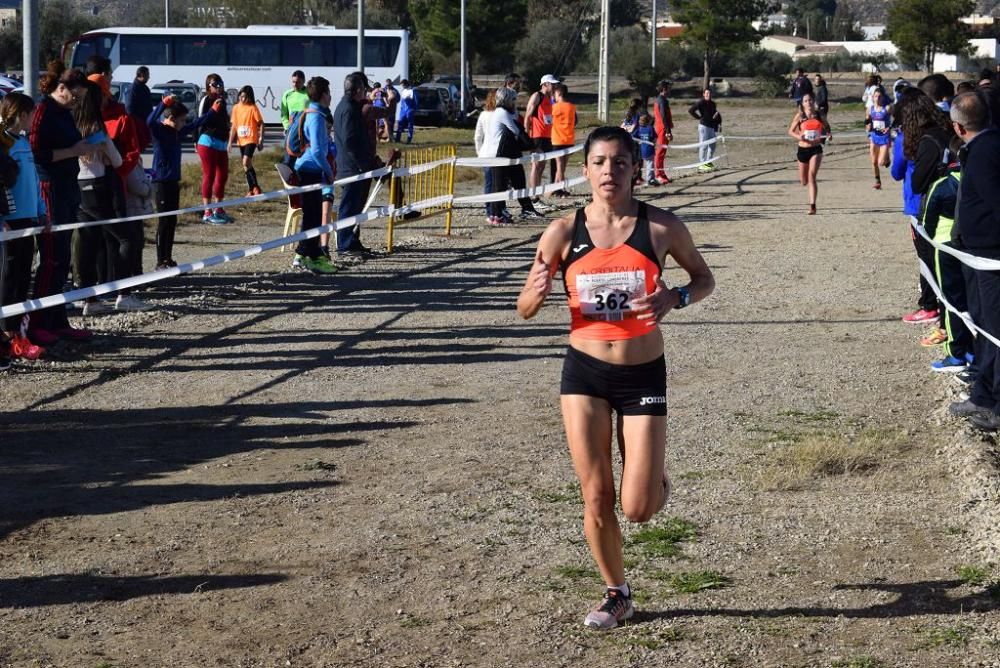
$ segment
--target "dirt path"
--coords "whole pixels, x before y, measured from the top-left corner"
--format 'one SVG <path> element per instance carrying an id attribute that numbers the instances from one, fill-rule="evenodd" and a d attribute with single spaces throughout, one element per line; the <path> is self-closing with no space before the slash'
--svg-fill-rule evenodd
<path id="1" fill-rule="evenodd" d="M 932 354 L 916 345 L 917 331 L 898 322 L 915 297 L 915 263 L 894 187 L 875 194 L 857 150 L 828 155 L 821 173 L 820 216 L 809 217 L 790 162 L 683 179 L 653 203 L 672 206 L 688 223 L 716 273 L 719 289 L 707 302 L 666 319 L 671 412 L 668 456 L 677 494 L 650 534 L 629 527 L 628 567 L 642 610 L 628 627 L 602 636 L 579 626 L 601 588 L 582 537 L 579 500 L 563 439 L 556 392 L 568 320 L 558 297 L 530 324 L 518 321 L 512 307 L 541 226 L 489 229 L 473 211 L 459 215 L 457 235 L 447 241 L 415 228 L 403 235 L 401 252 L 326 279 L 281 271 L 290 257 L 276 253 L 155 287 L 149 294 L 160 313 L 101 324 L 112 333 L 93 348 L 56 351 L 58 360 L 0 379 L 7 405 L 0 417 L 0 666 L 853 666 L 995 666 L 1000 652 L 997 600 L 957 576 L 955 568 L 982 560 L 966 538 L 965 492 L 939 451 L 957 425 L 931 418 L 954 387 L 927 371 Z M 745 151 L 735 164 L 782 157 Z M 262 239 L 274 235 L 273 225 L 252 230 Z M 206 255 L 196 241 L 184 252 Z"/>

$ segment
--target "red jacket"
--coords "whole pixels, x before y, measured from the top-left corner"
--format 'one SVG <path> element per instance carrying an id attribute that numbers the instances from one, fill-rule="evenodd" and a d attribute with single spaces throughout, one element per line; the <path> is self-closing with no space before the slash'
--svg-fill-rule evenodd
<path id="1" fill-rule="evenodd" d="M 141 158 L 141 150 L 134 120 L 127 112 L 125 106 L 113 100 L 109 100 L 102 109 L 102 117 L 104 121 L 106 130 L 122 157 L 123 161 L 122 165 L 115 170 L 123 179 L 135 169 Z"/>

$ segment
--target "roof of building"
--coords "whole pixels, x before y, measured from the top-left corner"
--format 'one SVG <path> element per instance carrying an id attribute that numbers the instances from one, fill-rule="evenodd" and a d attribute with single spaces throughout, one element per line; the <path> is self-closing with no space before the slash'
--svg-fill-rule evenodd
<path id="1" fill-rule="evenodd" d="M 817 45 L 820 43 L 819 42 L 795 36 L 787 35 L 771 35 L 766 37 L 768 39 L 782 41 L 792 44 L 798 47 L 805 47 Z"/>

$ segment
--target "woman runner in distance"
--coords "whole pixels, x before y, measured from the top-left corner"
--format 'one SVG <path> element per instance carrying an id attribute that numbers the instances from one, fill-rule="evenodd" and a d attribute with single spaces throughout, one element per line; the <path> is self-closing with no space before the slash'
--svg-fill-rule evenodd
<path id="1" fill-rule="evenodd" d="M 890 129 L 892 122 L 892 115 L 891 108 L 887 103 L 885 94 L 877 88 L 872 95 L 872 104 L 868 107 L 866 117 L 866 129 L 869 135 L 869 150 L 875 182 L 873 188 L 881 190 L 880 166 L 887 167 L 889 163 L 889 153 L 891 140 Z"/>
<path id="2" fill-rule="evenodd" d="M 540 238 L 533 266 L 518 299 L 517 311 L 525 320 L 537 314 L 552 289 L 553 275 L 562 268 L 572 321 L 569 345 L 562 373 L 561 402 L 570 453 L 580 482 L 584 504 L 584 531 L 607 588 L 603 601 L 585 617 L 585 626 L 608 630 L 633 614 L 634 609 L 624 570 L 622 536 L 615 512 L 615 487 L 611 455 L 613 410 L 619 413 L 619 445 L 624 459 L 620 495 L 623 513 L 632 522 L 646 522 L 664 506 L 670 489 L 665 467 L 666 415 L 666 370 L 660 320 L 672 310 L 706 298 L 714 289 L 714 278 L 683 223 L 672 214 L 634 199 L 632 187 L 641 165 L 634 139 L 622 128 L 604 127 L 592 131 L 584 146 L 584 171 L 593 191 L 592 202 L 573 216 L 553 221 Z M 663 261 L 668 253 L 692 278 L 688 286 L 668 288 L 661 277 Z"/>
<path id="3" fill-rule="evenodd" d="M 832 135 L 829 125 L 816 106 L 812 93 L 807 93 L 803 96 L 787 133 L 798 141 L 797 157 L 800 181 L 803 186 L 808 186 L 809 214 L 816 214 L 816 203 L 818 191 L 817 174 L 822 161 L 823 145 Z"/>

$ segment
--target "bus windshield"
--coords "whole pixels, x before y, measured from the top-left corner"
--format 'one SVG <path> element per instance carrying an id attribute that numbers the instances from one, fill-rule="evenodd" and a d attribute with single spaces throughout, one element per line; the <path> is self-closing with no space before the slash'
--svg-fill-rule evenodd
<path id="1" fill-rule="evenodd" d="M 68 44 L 64 59 L 68 66 L 72 68 L 84 68 L 88 59 L 93 55 L 109 57 L 117 35 L 106 34 L 87 34 L 76 41 Z"/>

